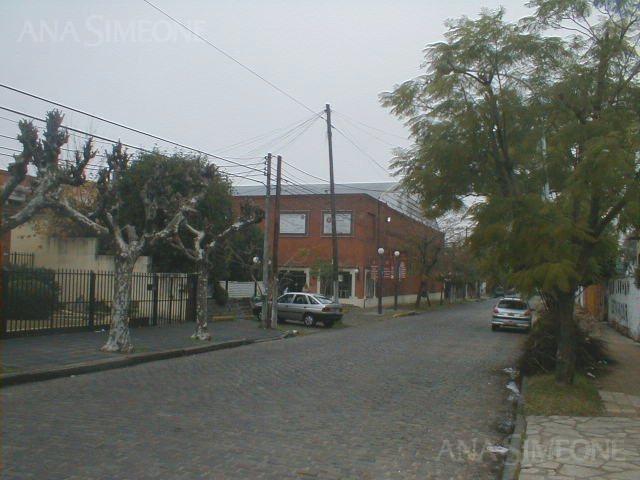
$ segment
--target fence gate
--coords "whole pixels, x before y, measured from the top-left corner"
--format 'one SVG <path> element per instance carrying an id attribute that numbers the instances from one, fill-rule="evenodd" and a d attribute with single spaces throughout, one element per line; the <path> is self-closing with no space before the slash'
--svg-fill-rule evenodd
<path id="1" fill-rule="evenodd" d="M 91 330 L 109 327 L 114 285 L 114 274 L 110 272 L 76 271 L 70 270 L 52 270 L 36 268 L 17 268 L 2 270 L 2 307 L 0 313 L 2 323 L 0 333 L 5 337 L 52 333 L 62 331 Z M 197 275 L 159 273 L 155 274 L 135 273 L 132 278 L 131 301 L 129 315 L 131 327 L 180 323 L 194 320 L 196 296 L 194 287 L 197 283 Z"/>

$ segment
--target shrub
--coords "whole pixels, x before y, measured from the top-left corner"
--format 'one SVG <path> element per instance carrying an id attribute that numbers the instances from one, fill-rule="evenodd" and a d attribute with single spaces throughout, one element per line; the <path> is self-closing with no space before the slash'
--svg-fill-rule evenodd
<path id="1" fill-rule="evenodd" d="M 559 332 L 559 323 L 550 318 L 546 311 L 538 317 L 525 343 L 523 352 L 518 361 L 518 367 L 524 375 L 529 375 L 553 372 L 556 364 L 557 336 Z M 596 368 L 601 361 L 609 360 L 606 353 L 606 346 L 603 340 L 592 337 L 582 326 L 578 326 L 576 342 L 576 371 L 585 373 Z"/>
<path id="2" fill-rule="evenodd" d="M 9 270 L 7 286 L 7 301 L 6 312 L 7 318 L 17 320 L 37 320 L 48 319 L 57 307 L 59 288 L 55 280 L 54 272 L 44 269 L 20 269 Z"/>
<path id="3" fill-rule="evenodd" d="M 215 301 L 217 305 L 222 306 L 226 305 L 228 301 L 228 292 L 216 281 L 212 283 L 214 287 L 213 296 Z"/>

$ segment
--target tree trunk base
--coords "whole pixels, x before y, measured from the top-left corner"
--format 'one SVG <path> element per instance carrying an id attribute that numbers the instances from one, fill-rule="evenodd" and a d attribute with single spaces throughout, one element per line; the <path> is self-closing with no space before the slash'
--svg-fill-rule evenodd
<path id="1" fill-rule="evenodd" d="M 128 353 L 133 352 L 134 348 L 130 338 L 130 333 L 127 325 L 124 329 L 118 332 L 114 332 L 113 330 L 109 333 L 109 337 L 107 341 L 103 347 L 101 347 L 101 351 L 105 352 Z"/>
<path id="2" fill-rule="evenodd" d="M 191 339 L 195 340 L 206 341 L 211 341 L 212 337 L 210 333 L 209 333 L 206 324 L 205 326 L 201 326 L 199 325 L 196 330 L 196 331 L 191 337 Z"/>

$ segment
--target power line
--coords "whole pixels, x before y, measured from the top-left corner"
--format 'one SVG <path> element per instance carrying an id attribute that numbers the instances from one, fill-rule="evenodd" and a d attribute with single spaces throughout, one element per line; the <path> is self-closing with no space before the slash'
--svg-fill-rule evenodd
<path id="1" fill-rule="evenodd" d="M 227 151 L 233 150 L 242 146 L 250 145 L 257 142 L 262 140 L 270 135 L 283 130 L 291 128 L 306 122 L 311 119 L 305 118 L 300 120 L 279 128 L 273 129 L 267 132 L 250 138 L 245 140 L 240 141 L 230 145 L 216 149 L 217 154 L 222 154 Z M 321 111 L 315 114 L 320 115 Z M 281 138 L 279 136 L 275 138 Z M 312 119 L 315 115 L 311 117 Z"/>
<path id="2" fill-rule="evenodd" d="M 313 113 L 316 113 L 310 107 L 270 81 L 225 51 L 215 45 L 207 39 L 196 32 L 183 23 L 172 16 L 148 0 L 142 0 L 147 4 L 171 20 L 185 29 L 220 53 L 270 86 L 277 91 L 304 108 Z"/>
<path id="3" fill-rule="evenodd" d="M 312 121 L 305 126 L 294 136 L 286 141 L 286 143 L 280 145 L 273 149 L 281 153 L 287 148 L 304 135 L 315 123 L 320 117 L 319 114 L 312 119 Z"/>
<path id="4" fill-rule="evenodd" d="M 85 135 L 92 138 L 97 138 L 115 145 L 118 141 L 99 135 L 90 133 L 64 125 L 61 126 L 70 131 Z M 46 123 L 45 119 L 3 106 L 0 106 L 0 109 L 6 111 L 38 121 Z M 221 169 L 224 174 L 234 177 L 243 178 L 258 183 L 264 183 L 251 178 L 235 173 L 225 171 Z M 140 151 L 147 153 L 154 153 L 147 149 L 122 142 L 119 142 L 125 147 Z M 189 147 L 184 147 L 190 150 L 195 151 L 209 157 L 226 160 L 220 157 Z M 236 162 L 231 162 L 239 166 L 245 167 L 249 170 L 262 173 L 262 170 L 240 164 Z M 3 117 L 3 119 L 18 123 L 14 120 Z"/>
<path id="5" fill-rule="evenodd" d="M 367 124 L 356 119 L 346 114 L 341 112 L 336 112 L 334 109 L 334 113 L 338 113 L 339 115 L 344 117 L 363 126 L 379 132 L 383 134 L 395 137 L 404 140 L 408 140 L 407 138 L 400 135 L 394 134 L 378 128 Z"/>
<path id="6" fill-rule="evenodd" d="M 217 159 L 223 161 L 237 165 L 243 165 L 226 158 L 222 157 L 170 140 L 164 138 L 154 134 L 132 127 L 130 127 L 119 122 L 113 121 L 100 116 L 57 102 L 23 90 L 0 83 L 0 87 L 52 104 L 89 117 L 127 130 L 176 146 L 185 149 L 194 151 L 198 153 L 212 157 Z"/>
<path id="7" fill-rule="evenodd" d="M 386 173 L 389 173 L 388 169 L 383 166 L 372 156 L 366 151 L 362 148 L 352 139 L 344 132 L 340 129 L 332 125 L 334 130 L 335 130 L 340 134 L 359 151 L 364 155 L 370 159 L 373 163 Z"/>
<path id="8" fill-rule="evenodd" d="M 319 117 L 320 119 L 320 114 L 316 113 L 315 115 L 305 121 L 300 123 L 296 125 L 292 128 L 275 138 L 261 144 L 257 146 L 248 152 L 248 154 L 259 150 L 264 151 L 273 151 L 277 150 L 282 147 L 272 148 L 278 141 L 286 139 L 293 135 L 299 129 L 306 131 L 305 125 L 311 126 Z M 298 137 L 296 136 L 294 139 Z"/>
<path id="9" fill-rule="evenodd" d="M 341 183 L 337 183 L 334 185 L 350 189 L 361 191 L 375 192 L 379 193 L 383 193 L 388 191 L 388 189 L 378 190 L 380 189 L 374 189 L 363 187 L 357 187 L 349 184 Z M 283 160 L 283 164 L 284 163 L 295 170 L 307 176 L 328 184 L 329 180 L 312 174 L 290 163 Z M 375 183 L 374 181 L 370 183 Z"/>
<path id="10" fill-rule="evenodd" d="M 372 138 L 390 147 L 397 148 L 400 146 L 389 142 L 377 135 L 375 135 L 365 129 L 361 127 L 356 123 L 350 120 L 346 117 L 342 115 L 342 121 L 343 120 L 353 127 L 357 129 Z M 333 112 L 336 113 L 338 112 Z"/>

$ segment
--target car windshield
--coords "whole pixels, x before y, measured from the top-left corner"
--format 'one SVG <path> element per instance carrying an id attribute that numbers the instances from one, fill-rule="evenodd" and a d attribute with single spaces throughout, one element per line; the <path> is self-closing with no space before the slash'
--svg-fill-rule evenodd
<path id="1" fill-rule="evenodd" d="M 327 297 L 319 295 L 317 295 L 313 297 L 313 298 L 322 304 L 332 304 L 333 302 L 333 300 Z"/>
<path id="2" fill-rule="evenodd" d="M 509 309 L 514 310 L 527 310 L 528 308 L 527 304 L 525 302 L 518 300 L 503 300 L 499 302 L 498 307 L 499 308 Z"/>

